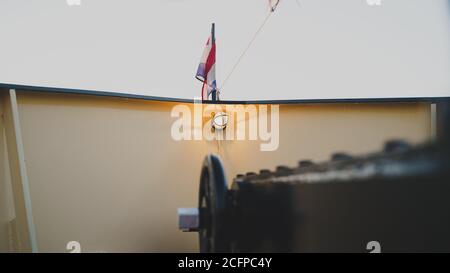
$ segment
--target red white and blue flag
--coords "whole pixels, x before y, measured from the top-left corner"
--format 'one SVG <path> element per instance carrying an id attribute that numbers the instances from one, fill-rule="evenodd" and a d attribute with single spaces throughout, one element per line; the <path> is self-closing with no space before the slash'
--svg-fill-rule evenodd
<path id="1" fill-rule="evenodd" d="M 216 49 L 214 29 L 214 24 L 212 24 L 211 36 L 208 40 L 204 51 L 197 71 L 196 78 L 202 82 L 203 82 L 202 91 L 202 100 L 208 100 L 211 95 L 211 100 L 218 100 L 218 95 L 216 82 L 215 69 L 216 53 Z"/>

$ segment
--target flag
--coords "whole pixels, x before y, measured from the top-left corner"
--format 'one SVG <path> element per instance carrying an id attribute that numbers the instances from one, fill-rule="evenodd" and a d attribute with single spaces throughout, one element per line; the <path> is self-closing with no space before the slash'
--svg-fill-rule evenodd
<path id="1" fill-rule="evenodd" d="M 218 100 L 215 72 L 216 47 L 215 42 L 214 23 L 212 24 L 211 35 L 208 40 L 205 48 L 197 71 L 196 78 L 202 82 L 203 82 L 202 91 L 202 100 L 207 100 L 211 94 L 212 100 Z"/>

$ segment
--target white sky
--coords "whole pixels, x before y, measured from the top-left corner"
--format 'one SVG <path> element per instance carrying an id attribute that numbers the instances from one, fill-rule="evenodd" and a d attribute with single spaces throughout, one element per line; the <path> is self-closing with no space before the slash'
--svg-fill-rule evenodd
<path id="1" fill-rule="evenodd" d="M 193 78 L 212 23 L 216 22 L 217 50 L 217 78 L 219 87 L 258 27 L 268 13 L 267 0 L 81 0 L 81 6 L 68 6 L 65 0 L 0 0 L 0 82 L 31 85 L 112 91 L 142 95 L 193 99 L 200 94 L 201 83 Z M 448 0 L 381 0 L 381 6 L 369 6 L 366 0 L 300 0 L 300 8 L 294 0 L 283 0 L 222 91 L 222 99 L 229 100 L 317 99 L 326 98 L 368 98 L 450 96 L 450 9 Z"/>

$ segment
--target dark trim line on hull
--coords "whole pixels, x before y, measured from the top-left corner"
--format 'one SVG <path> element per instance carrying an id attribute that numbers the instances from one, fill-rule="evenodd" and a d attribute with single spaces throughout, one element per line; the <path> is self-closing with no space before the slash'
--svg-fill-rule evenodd
<path id="1" fill-rule="evenodd" d="M 343 103 L 396 103 L 419 102 L 437 103 L 438 102 L 450 102 L 450 96 L 448 97 L 420 97 L 386 98 L 352 98 L 330 99 L 297 99 L 293 100 L 289 99 L 283 100 L 260 100 L 238 101 L 231 101 L 205 102 L 209 104 L 321 104 L 336 103 L 334 104 Z M 123 98 L 155 101 L 170 102 L 194 103 L 194 99 L 187 99 L 164 97 L 140 95 L 135 95 L 127 93 L 92 90 L 88 90 L 63 88 L 36 86 L 21 85 L 4 83 L 0 83 L 0 89 L 15 89 L 19 91 L 44 92 L 78 94 L 99 96 Z"/>

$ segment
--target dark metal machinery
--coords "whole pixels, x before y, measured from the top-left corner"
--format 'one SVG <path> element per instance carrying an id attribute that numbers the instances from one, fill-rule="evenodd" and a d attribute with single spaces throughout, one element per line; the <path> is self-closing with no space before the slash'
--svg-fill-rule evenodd
<path id="1" fill-rule="evenodd" d="M 232 186 L 228 189 L 220 159 L 213 155 L 206 156 L 201 174 L 197 223 L 195 210 L 189 217 L 181 215 L 180 227 L 185 230 L 199 231 L 200 252 L 368 252 L 367 244 L 374 241 L 379 244 L 382 252 L 450 252 L 450 148 L 448 137 L 441 137 L 438 141 L 413 147 L 402 141 L 388 141 L 382 151 L 364 156 L 353 156 L 336 152 L 328 162 L 318 163 L 301 160 L 296 168 L 280 166 L 274 171 L 266 170 L 237 176 L 233 181 Z"/>

